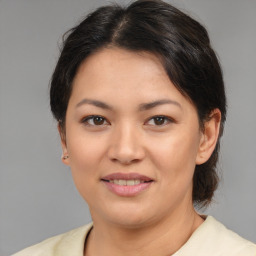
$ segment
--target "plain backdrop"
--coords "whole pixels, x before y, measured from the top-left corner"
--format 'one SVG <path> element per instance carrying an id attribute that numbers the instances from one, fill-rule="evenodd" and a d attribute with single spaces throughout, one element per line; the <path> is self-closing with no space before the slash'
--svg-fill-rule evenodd
<path id="1" fill-rule="evenodd" d="M 49 105 L 48 87 L 51 74 L 59 54 L 58 47 L 63 33 L 73 26 L 89 12 L 109 1 L 69 0 L 0 0 L 0 172 L 0 256 L 8 255 L 51 236 L 67 231 L 90 221 L 90 215 L 86 204 L 75 189 L 69 169 L 61 163 L 61 150 L 55 122 L 51 115 Z M 219 56 L 223 69 L 228 101 L 228 116 L 223 139 L 219 168 L 222 176 L 221 185 L 216 194 L 215 203 L 205 212 L 214 216 L 227 226 L 246 238 L 256 242 L 256 120 L 256 0 L 175 0 L 169 2 L 184 10 L 205 25 L 209 32 L 213 45 Z M 116 1 L 121 4 L 129 1 Z"/>

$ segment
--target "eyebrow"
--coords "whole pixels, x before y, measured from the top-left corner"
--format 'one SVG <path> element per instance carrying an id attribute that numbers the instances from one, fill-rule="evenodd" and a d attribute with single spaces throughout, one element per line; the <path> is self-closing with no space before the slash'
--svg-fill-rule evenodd
<path id="1" fill-rule="evenodd" d="M 144 111 L 149 110 L 155 107 L 166 104 L 172 104 L 177 106 L 182 109 L 181 104 L 176 101 L 168 99 L 159 99 L 161 100 L 152 101 L 154 102 L 144 103 L 140 104 L 138 108 L 139 111 Z M 80 107 L 81 105 L 88 104 L 104 109 L 109 110 L 113 110 L 113 107 L 101 101 L 89 99 L 82 99 L 76 106 L 76 107 Z"/>
<path id="2" fill-rule="evenodd" d="M 139 105 L 139 110 L 142 111 L 148 110 L 158 106 L 161 105 L 168 104 L 172 104 L 177 106 L 182 109 L 181 104 L 176 101 L 168 99 L 160 99 L 162 100 L 158 100 L 148 103 L 144 103 Z"/>
<path id="3" fill-rule="evenodd" d="M 81 105 L 88 104 L 93 105 L 100 108 L 108 110 L 112 110 L 113 108 L 107 104 L 103 102 L 96 100 L 86 99 L 84 99 L 80 101 L 76 106 L 76 107 L 80 107 Z"/>

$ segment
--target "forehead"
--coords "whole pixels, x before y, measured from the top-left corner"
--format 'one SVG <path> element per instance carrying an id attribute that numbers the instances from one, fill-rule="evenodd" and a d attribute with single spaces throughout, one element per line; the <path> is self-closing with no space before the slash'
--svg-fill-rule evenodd
<path id="1" fill-rule="evenodd" d="M 137 101 L 142 101 L 147 102 L 157 100 L 164 98 L 174 99 L 182 104 L 188 100 L 178 91 L 169 78 L 159 58 L 153 54 L 146 52 L 135 52 L 117 48 L 104 48 L 88 57 L 80 66 L 73 83 L 73 88 L 71 98 L 81 99 L 83 97 L 118 102 L 119 100 L 121 104 L 129 103 Z"/>
<path id="2" fill-rule="evenodd" d="M 172 84 L 168 77 L 165 70 L 160 61 L 155 55 L 145 52 L 136 52 L 125 50 L 118 48 L 104 48 L 88 57 L 80 66 L 74 80 L 73 84 L 74 86 L 82 84 L 85 87 L 92 85 L 96 89 L 98 84 L 103 89 L 109 86 L 117 86 L 117 89 L 125 88 L 128 83 L 130 88 L 141 85 L 144 83 L 150 84 L 151 86 L 160 82 Z"/>
<path id="3" fill-rule="evenodd" d="M 101 76 L 107 76 L 111 78 L 118 76 L 123 76 L 140 75 L 139 77 L 145 75 L 145 77 L 149 76 L 149 72 L 153 72 L 154 76 L 158 75 L 166 78 L 166 74 L 165 70 L 160 61 L 154 54 L 146 52 L 136 52 L 128 50 L 121 49 L 116 47 L 114 48 L 104 48 L 91 55 L 87 58 L 82 63 L 79 68 L 76 77 L 82 73 L 89 72 L 93 75 L 98 74 L 94 78 Z"/>

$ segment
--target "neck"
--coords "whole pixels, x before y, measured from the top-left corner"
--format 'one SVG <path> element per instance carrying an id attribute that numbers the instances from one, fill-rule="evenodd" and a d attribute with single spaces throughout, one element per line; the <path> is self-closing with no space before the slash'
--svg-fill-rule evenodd
<path id="1" fill-rule="evenodd" d="M 146 226 L 132 229 L 125 228 L 109 224 L 94 220 L 94 226 L 88 238 L 85 252 L 85 256 L 97 255 L 106 256 L 114 256 L 121 255 L 125 256 L 138 255 L 142 256 L 171 255 L 177 251 L 189 238 L 199 225 L 202 224 L 203 220 L 195 211 L 193 207 L 180 214 L 180 212 L 174 213 L 171 216 L 156 223 L 152 223 Z"/>

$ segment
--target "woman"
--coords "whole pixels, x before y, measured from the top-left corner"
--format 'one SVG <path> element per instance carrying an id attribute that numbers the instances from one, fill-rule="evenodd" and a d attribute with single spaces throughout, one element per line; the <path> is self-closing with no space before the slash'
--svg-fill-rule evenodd
<path id="1" fill-rule="evenodd" d="M 151 0 L 139 0 L 124 8 L 114 5 L 103 7 L 92 13 L 76 27 L 71 30 L 65 40 L 60 57 L 52 77 L 51 88 L 51 109 L 58 123 L 63 153 L 63 163 L 70 166 L 77 189 L 89 205 L 93 223 L 48 240 L 24 250 L 17 255 L 143 255 L 256 255 L 256 246 L 228 230 L 211 216 L 200 216 L 193 206 L 207 206 L 211 201 L 218 183 L 218 177 L 215 169 L 218 157 L 219 143 L 226 115 L 226 100 L 221 69 L 209 41 L 207 31 L 197 22 L 167 3 Z"/>

